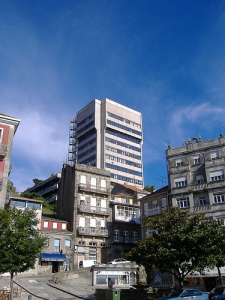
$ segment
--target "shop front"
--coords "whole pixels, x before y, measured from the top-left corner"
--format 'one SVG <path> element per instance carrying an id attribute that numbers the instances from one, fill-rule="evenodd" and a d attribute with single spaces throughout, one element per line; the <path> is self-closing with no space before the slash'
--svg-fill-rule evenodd
<path id="1" fill-rule="evenodd" d="M 65 254 L 55 253 L 41 253 L 41 266 L 44 267 L 51 266 L 51 269 L 52 273 L 60 272 L 61 271 L 65 269 L 64 265 L 66 264 L 67 259 Z"/>

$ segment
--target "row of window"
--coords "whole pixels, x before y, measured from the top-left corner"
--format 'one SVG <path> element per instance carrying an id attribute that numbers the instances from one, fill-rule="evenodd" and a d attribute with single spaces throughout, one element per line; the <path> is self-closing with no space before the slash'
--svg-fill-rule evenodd
<path id="1" fill-rule="evenodd" d="M 210 176 L 210 179 L 212 182 L 224 180 L 224 170 L 219 170 L 215 171 L 211 171 L 209 172 Z M 176 187 L 180 187 L 187 186 L 188 184 L 187 180 L 187 176 L 183 176 L 174 179 L 174 186 Z M 196 184 L 202 184 L 204 182 L 204 178 L 203 175 L 197 175 L 195 179 Z"/>
<path id="2" fill-rule="evenodd" d="M 81 216 L 79 218 L 79 227 L 81 227 L 85 228 L 85 225 L 88 220 L 88 225 L 93 228 L 97 227 L 97 223 L 97 222 L 96 218 L 91 217 L 90 219 L 86 219 L 85 217 Z M 107 221 L 106 219 L 102 219 L 102 221 L 101 219 L 99 223 L 98 221 L 99 224 L 100 222 L 100 227 L 103 229 L 107 228 Z"/>
<path id="3" fill-rule="evenodd" d="M 137 176 L 142 177 L 142 172 L 140 172 L 130 169 L 126 168 L 116 165 L 108 163 L 106 163 L 105 166 L 107 168 L 119 171 L 130 174 Z"/>
<path id="4" fill-rule="evenodd" d="M 99 246 L 103 248 L 103 247 L 107 247 L 107 243 L 105 242 L 101 242 L 99 243 L 95 241 L 90 241 L 88 244 L 88 246 L 93 247 L 97 247 Z M 77 245 L 80 246 L 86 246 L 86 241 L 82 240 L 81 240 L 79 241 L 78 241 Z"/>
<path id="5" fill-rule="evenodd" d="M 97 183 L 97 178 L 95 177 L 91 177 L 90 180 L 90 184 L 93 189 L 95 187 L 96 189 Z M 87 183 L 87 177 L 84 175 L 80 175 L 80 183 L 86 185 Z M 101 188 L 106 188 L 106 179 L 102 179 L 98 180 L 99 184 Z"/>
<path id="6" fill-rule="evenodd" d="M 55 238 L 54 241 L 54 247 L 53 251 L 56 252 L 60 252 L 61 250 L 61 240 L 57 238 Z M 64 242 L 64 247 L 69 248 L 71 248 L 71 240 L 69 239 L 65 239 Z M 46 239 L 45 243 L 45 247 L 49 247 L 50 241 L 49 237 L 48 239 Z"/>
<path id="7" fill-rule="evenodd" d="M 113 238 L 114 242 L 130 242 L 131 240 L 134 241 L 138 241 L 139 237 L 138 239 L 138 232 L 136 231 L 131 231 L 131 232 L 127 230 L 123 230 L 115 229 L 114 232 L 114 236 Z"/>
<path id="8" fill-rule="evenodd" d="M 140 153 L 141 152 L 141 148 L 136 147 L 132 145 L 125 143 L 114 139 L 108 138 L 110 137 L 105 137 L 105 141 L 109 142 L 110 143 L 115 144 L 124 148 L 126 148 Z"/>
<path id="9" fill-rule="evenodd" d="M 66 230 L 67 228 L 67 224 L 65 223 L 51 222 L 45 221 L 43 222 L 43 226 L 44 228 L 48 228 L 50 227 L 54 229 L 59 229 Z"/>
<path id="10" fill-rule="evenodd" d="M 87 140 L 94 136 L 96 137 L 96 131 L 94 128 L 94 130 L 90 132 L 82 137 L 78 139 L 79 147 L 80 145 L 81 144 Z"/>
<path id="11" fill-rule="evenodd" d="M 84 160 L 82 160 L 77 163 L 82 164 L 88 165 L 95 166 L 96 166 L 96 155 L 94 155 Z"/>
<path id="12" fill-rule="evenodd" d="M 190 204 L 189 197 L 184 197 L 182 198 L 178 198 L 177 201 L 178 207 L 183 208 L 191 207 L 190 206 Z M 221 203 L 225 202 L 225 193 L 218 193 L 213 195 L 214 203 Z M 205 197 L 200 197 L 197 204 L 200 205 L 206 205 L 207 203 L 207 201 Z"/>
<path id="13" fill-rule="evenodd" d="M 127 160 L 114 156 L 107 154 L 105 154 L 105 158 L 109 160 L 118 162 L 133 166 L 138 168 L 142 168 L 142 165 L 133 161 Z"/>
<path id="14" fill-rule="evenodd" d="M 78 123 L 77 122 L 77 127 L 79 127 L 90 122 L 94 117 L 94 113 L 91 114 L 84 119 Z"/>
<path id="15" fill-rule="evenodd" d="M 144 181 L 140 180 L 137 179 L 124 176 L 112 173 L 110 173 L 111 178 L 120 180 L 124 182 L 127 182 L 141 186 L 143 186 L 143 182 Z"/>
<path id="16" fill-rule="evenodd" d="M 136 138 L 131 136 L 124 133 L 119 132 L 112 130 L 108 128 L 104 131 L 108 134 L 115 136 L 124 140 L 128 140 L 129 141 L 140 145 L 141 143 L 141 139 Z"/>
<path id="17" fill-rule="evenodd" d="M 197 165 L 201 163 L 201 159 L 200 154 L 197 154 L 193 156 L 193 161 L 194 165 Z M 210 158 L 213 159 L 218 159 L 219 157 L 219 153 L 217 150 L 215 151 L 210 152 Z M 182 166 L 185 164 L 185 163 L 183 159 L 184 158 L 180 158 L 176 160 L 176 165 L 177 167 Z"/>
<path id="18" fill-rule="evenodd" d="M 82 150 L 87 148 L 88 147 L 89 147 L 94 144 L 96 143 L 96 138 L 94 138 L 92 139 L 86 143 L 81 146 L 78 147 L 78 151 L 82 151 Z"/>
<path id="19" fill-rule="evenodd" d="M 77 134 L 79 134 L 88 129 L 89 128 L 94 126 L 94 121 L 91 121 L 91 122 L 87 124 L 83 127 L 78 130 L 77 129 Z"/>
<path id="20" fill-rule="evenodd" d="M 132 121 L 128 119 L 124 118 L 120 116 L 107 111 L 107 114 L 108 116 L 116 119 L 126 123 L 129 124 L 130 124 L 139 128 L 141 128 L 141 125 L 138 123 Z"/>
<path id="21" fill-rule="evenodd" d="M 27 201 L 13 200 L 11 201 L 11 205 L 17 207 L 33 209 L 33 208 L 36 209 L 41 209 L 41 204 L 39 203 Z"/>
<path id="22" fill-rule="evenodd" d="M 140 209 L 138 208 L 123 206 L 118 205 L 117 208 L 117 216 L 122 216 L 132 218 L 139 218 L 140 216 Z"/>
<path id="23" fill-rule="evenodd" d="M 134 134 L 139 135 L 141 136 L 142 134 L 141 132 L 131 128 L 118 123 L 114 122 L 110 120 L 107 120 L 107 124 L 111 125 L 124 130 L 130 132 Z"/>
<path id="24" fill-rule="evenodd" d="M 120 149 L 116 148 L 106 145 L 105 148 L 106 150 L 120 154 L 126 156 L 139 160 L 141 160 L 141 156 L 140 155 L 136 155 L 133 153 L 128 152 Z"/>
<path id="25" fill-rule="evenodd" d="M 91 148 L 88 148 L 88 150 L 78 155 L 78 159 L 80 159 L 96 151 L 96 146 L 95 146 Z"/>

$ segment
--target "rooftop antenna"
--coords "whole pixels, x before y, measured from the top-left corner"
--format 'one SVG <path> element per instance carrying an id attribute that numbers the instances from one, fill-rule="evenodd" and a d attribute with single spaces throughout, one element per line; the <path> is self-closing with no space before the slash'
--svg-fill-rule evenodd
<path id="1" fill-rule="evenodd" d="M 156 175 L 160 177 L 160 179 L 159 178 L 155 178 L 156 180 L 160 180 L 161 182 L 162 184 L 162 188 L 164 186 L 164 182 L 166 182 L 166 177 L 164 176 Z"/>

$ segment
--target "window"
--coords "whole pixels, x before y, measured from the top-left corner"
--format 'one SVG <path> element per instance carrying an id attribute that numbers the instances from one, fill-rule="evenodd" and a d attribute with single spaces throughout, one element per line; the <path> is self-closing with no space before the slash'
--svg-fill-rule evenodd
<path id="1" fill-rule="evenodd" d="M 96 229 L 96 219 L 95 218 L 91 218 L 90 221 L 90 231 L 93 233 L 95 233 Z"/>
<path id="2" fill-rule="evenodd" d="M 96 198 L 91 198 L 91 204 L 90 202 L 91 208 L 91 210 L 96 210 Z"/>
<path id="3" fill-rule="evenodd" d="M 219 158 L 218 151 L 214 151 L 210 153 L 211 160 L 212 159 L 218 159 Z"/>
<path id="4" fill-rule="evenodd" d="M 137 231 L 132 231 L 132 238 L 133 242 L 139 241 L 138 240 L 138 236 Z"/>
<path id="5" fill-rule="evenodd" d="M 194 165 L 200 164 L 200 154 L 196 155 L 193 157 Z"/>
<path id="6" fill-rule="evenodd" d="M 129 232 L 125 230 L 123 232 L 123 236 L 124 242 L 129 242 Z"/>
<path id="7" fill-rule="evenodd" d="M 219 194 L 215 194 L 213 195 L 214 201 L 214 203 L 220 203 L 225 202 L 225 193 L 221 193 Z"/>
<path id="8" fill-rule="evenodd" d="M 114 240 L 115 242 L 119 242 L 120 240 L 120 234 L 119 230 L 115 229 L 114 232 Z"/>
<path id="9" fill-rule="evenodd" d="M 60 252 L 60 239 L 54 239 L 54 252 Z"/>
<path id="10" fill-rule="evenodd" d="M 224 172 L 223 170 L 220 170 L 216 171 L 211 171 L 210 174 L 211 181 L 217 181 L 224 180 Z"/>
<path id="11" fill-rule="evenodd" d="M 203 175 L 197 175 L 196 178 L 196 184 L 202 184 L 204 181 Z"/>
<path id="12" fill-rule="evenodd" d="M 57 222 L 53 222 L 53 228 L 56 229 L 57 229 Z"/>
<path id="13" fill-rule="evenodd" d="M 107 220 L 103 219 L 105 220 L 101 220 L 101 227 L 102 229 L 106 229 L 107 227 Z"/>
<path id="14" fill-rule="evenodd" d="M 28 202 L 27 203 L 27 208 L 34 209 L 32 208 L 37 209 L 41 209 L 41 204 L 40 203 Z"/>
<path id="15" fill-rule="evenodd" d="M 107 212 L 106 211 L 106 199 L 101 199 L 101 211 Z"/>
<path id="16" fill-rule="evenodd" d="M 190 207 L 189 198 L 190 197 L 185 197 L 187 198 L 179 198 L 177 199 L 178 207 L 181 208 L 185 208 Z"/>
<path id="17" fill-rule="evenodd" d="M 148 212 L 148 203 L 145 203 L 144 206 L 144 215 L 147 216 Z"/>
<path id="18" fill-rule="evenodd" d="M 199 201 L 198 202 L 200 206 L 202 205 L 206 205 L 206 198 L 204 197 L 202 197 L 198 199 Z"/>
<path id="19" fill-rule="evenodd" d="M 176 178 L 174 179 L 175 187 L 177 187 L 187 186 L 187 177 L 185 176 L 183 177 Z"/>
<path id="20" fill-rule="evenodd" d="M 220 218 L 216 218 L 217 222 L 221 224 L 223 226 L 225 226 L 225 217 L 218 217 Z"/>
<path id="21" fill-rule="evenodd" d="M 49 245 L 49 238 L 48 238 L 45 240 L 44 247 L 48 247 Z"/>
<path id="22" fill-rule="evenodd" d="M 92 176 L 91 181 L 91 189 L 96 189 L 96 178 L 93 178 Z"/>
<path id="23" fill-rule="evenodd" d="M 43 223 L 44 228 L 48 228 L 48 222 L 46 221 L 44 221 L 44 225 Z"/>
<path id="24" fill-rule="evenodd" d="M 70 248 L 71 246 L 71 240 L 66 239 L 65 242 L 65 247 L 66 247 Z"/>
<path id="25" fill-rule="evenodd" d="M 12 205 L 16 207 L 26 207 L 26 203 L 27 202 L 23 201 L 12 200 L 11 202 L 11 206 Z"/>
<path id="26" fill-rule="evenodd" d="M 183 166 L 183 160 L 182 159 L 178 159 L 177 158 L 176 163 L 177 168 L 179 166 Z"/>
<path id="27" fill-rule="evenodd" d="M 2 141 L 3 133 L 3 129 L 1 127 L 0 129 L 0 144 Z"/>
<path id="28" fill-rule="evenodd" d="M 81 240 L 79 242 L 78 240 L 78 245 L 84 246 L 85 244 L 86 246 L 86 242 Z"/>
<path id="29" fill-rule="evenodd" d="M 80 217 L 79 220 L 79 227 L 85 227 L 85 217 Z"/>
<path id="30" fill-rule="evenodd" d="M 97 242 L 91 241 L 90 243 L 89 241 L 89 246 L 96 247 L 97 247 Z"/>
<path id="31" fill-rule="evenodd" d="M 163 208 L 167 207 L 167 203 L 166 198 L 162 198 L 164 199 L 161 199 L 162 207 Z"/>
<path id="32" fill-rule="evenodd" d="M 62 223 L 62 229 L 65 230 L 66 230 L 66 226 L 67 228 L 66 223 Z"/>
<path id="33" fill-rule="evenodd" d="M 86 176 L 85 175 L 81 175 L 80 178 L 80 182 L 82 185 L 86 185 Z"/>
<path id="34" fill-rule="evenodd" d="M 102 191 L 106 191 L 106 180 L 105 179 L 101 179 L 101 189 Z"/>

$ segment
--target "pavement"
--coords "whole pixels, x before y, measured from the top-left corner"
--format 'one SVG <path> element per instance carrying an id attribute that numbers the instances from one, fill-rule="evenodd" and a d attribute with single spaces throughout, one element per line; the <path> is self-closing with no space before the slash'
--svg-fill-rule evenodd
<path id="1" fill-rule="evenodd" d="M 80 282 L 68 284 L 51 284 L 47 281 L 51 278 L 48 276 L 43 276 L 31 276 L 27 277 L 15 276 L 14 279 L 14 283 L 13 287 L 17 287 L 17 286 L 22 288 L 21 297 L 13 298 L 20 300 L 35 300 L 42 299 L 47 300 L 70 299 L 96 300 L 95 293 L 95 287 L 88 285 L 85 283 Z M 0 276 L 0 288 L 9 288 L 10 284 L 10 277 Z"/>

